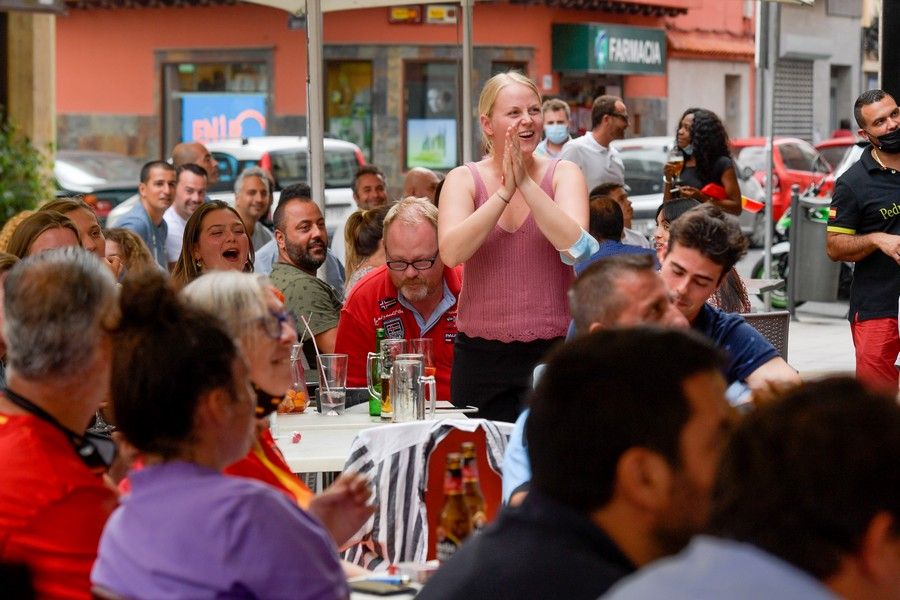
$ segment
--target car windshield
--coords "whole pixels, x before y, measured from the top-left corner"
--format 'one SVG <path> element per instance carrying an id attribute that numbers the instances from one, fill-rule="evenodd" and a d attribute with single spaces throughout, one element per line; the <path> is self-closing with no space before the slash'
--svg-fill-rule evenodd
<path id="1" fill-rule="evenodd" d="M 662 179 L 663 169 L 666 159 L 666 154 L 662 149 L 642 148 L 625 148 L 620 151 L 620 157 L 624 164 L 625 182 L 630 187 L 629 196 L 635 196 L 662 193 Z"/>
<path id="2" fill-rule="evenodd" d="M 111 154 L 71 154 L 67 153 L 56 158 L 57 166 L 63 168 L 72 179 L 94 179 L 115 182 L 135 182 L 135 186 L 139 180 L 141 165 L 138 161 L 128 156 Z M 82 173 L 81 177 L 76 176 L 78 171 Z"/>
<path id="3" fill-rule="evenodd" d="M 845 173 L 847 169 L 859 160 L 862 155 L 863 151 L 866 146 L 861 146 L 857 144 L 853 146 L 847 151 L 842 160 L 835 168 L 833 174 L 836 179 Z"/>
<path id="4" fill-rule="evenodd" d="M 272 173 L 279 189 L 297 183 L 304 183 L 308 181 L 308 153 L 304 151 L 271 152 L 272 166 Z M 352 150 L 331 150 L 325 152 L 325 159 L 324 172 L 326 188 L 343 188 L 350 187 L 355 173 L 359 166 L 355 154 Z"/>
<path id="5" fill-rule="evenodd" d="M 767 163 L 766 148 L 763 146 L 751 146 L 741 149 L 738 155 L 738 159 L 741 164 L 751 168 L 754 171 L 765 171 L 767 168 Z"/>

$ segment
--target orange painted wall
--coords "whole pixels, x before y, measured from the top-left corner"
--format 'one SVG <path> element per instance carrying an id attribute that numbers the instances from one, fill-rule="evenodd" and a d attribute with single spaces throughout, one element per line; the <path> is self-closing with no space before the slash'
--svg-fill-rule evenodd
<path id="1" fill-rule="evenodd" d="M 240 5 L 230 6 L 153 9 L 71 10 L 67 16 L 57 18 L 57 113 L 154 115 L 160 110 L 161 76 L 155 69 L 155 50 L 164 49 L 274 47 L 274 110 L 276 114 L 306 114 L 306 38 L 303 30 L 288 30 L 286 12 L 260 6 Z M 663 19 L 644 17 L 497 3 L 474 6 L 473 33 L 475 45 L 534 47 L 535 52 L 530 75 L 540 80 L 543 75 L 552 74 L 551 23 L 612 23 L 661 28 Z M 325 13 L 323 33 L 325 44 L 373 44 L 452 45 L 461 43 L 461 28 L 453 25 L 412 25 L 388 24 L 388 8 Z M 665 76 L 626 76 L 624 93 L 628 96 L 666 96 Z M 558 90 L 555 74 L 551 94 Z"/>
<path id="2" fill-rule="evenodd" d="M 155 9 L 71 10 L 68 16 L 57 17 L 57 113 L 99 113 L 152 115 L 158 113 L 161 75 L 155 71 L 155 50 L 160 49 L 274 47 L 274 106 L 276 114 L 305 114 L 306 32 L 287 30 L 287 13 L 274 9 L 241 5 L 233 6 Z"/>

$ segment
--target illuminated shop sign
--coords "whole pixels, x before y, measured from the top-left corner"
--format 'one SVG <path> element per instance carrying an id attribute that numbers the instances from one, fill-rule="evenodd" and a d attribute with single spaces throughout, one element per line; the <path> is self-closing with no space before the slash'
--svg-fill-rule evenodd
<path id="1" fill-rule="evenodd" d="M 629 74 L 664 74 L 666 65 L 666 43 L 665 32 L 660 29 L 630 27 L 599 24 L 553 24 L 552 29 L 552 62 L 554 71 Z"/>

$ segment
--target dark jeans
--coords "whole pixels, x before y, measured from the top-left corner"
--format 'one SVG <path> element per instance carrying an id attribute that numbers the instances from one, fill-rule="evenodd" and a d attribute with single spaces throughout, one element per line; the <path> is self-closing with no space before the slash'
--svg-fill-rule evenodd
<path id="1" fill-rule="evenodd" d="M 475 406 L 480 410 L 474 417 L 500 421 L 514 422 L 523 408 L 525 400 L 532 387 L 532 371 L 554 344 L 564 338 L 526 342 L 503 342 L 470 337 L 460 333 L 456 337 L 454 348 L 454 361 L 451 376 L 451 400 L 455 406 Z"/>

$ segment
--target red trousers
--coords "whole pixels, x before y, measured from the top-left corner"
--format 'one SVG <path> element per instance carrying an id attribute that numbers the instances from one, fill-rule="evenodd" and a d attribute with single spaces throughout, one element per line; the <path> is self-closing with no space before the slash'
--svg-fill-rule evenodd
<path id="1" fill-rule="evenodd" d="M 896 394 L 898 387 L 898 370 L 895 363 L 900 353 L 900 334 L 898 334 L 898 318 L 882 318 L 851 322 L 851 329 L 856 356 L 856 374 L 858 379 L 871 387 Z"/>

